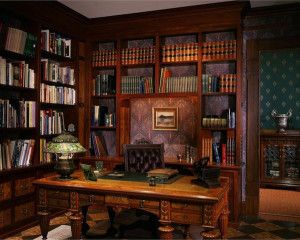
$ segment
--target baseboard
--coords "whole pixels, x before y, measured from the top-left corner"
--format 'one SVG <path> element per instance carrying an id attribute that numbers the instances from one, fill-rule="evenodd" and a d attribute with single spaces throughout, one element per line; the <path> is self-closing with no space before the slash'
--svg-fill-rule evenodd
<path id="1" fill-rule="evenodd" d="M 289 215 L 277 214 L 271 213 L 261 212 L 260 211 L 259 216 L 262 218 L 266 220 L 272 220 L 287 221 L 300 223 L 300 215 Z"/>

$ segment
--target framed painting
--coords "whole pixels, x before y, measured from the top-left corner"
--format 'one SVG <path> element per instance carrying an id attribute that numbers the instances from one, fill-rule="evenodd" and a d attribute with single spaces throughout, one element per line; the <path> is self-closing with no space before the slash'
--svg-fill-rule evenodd
<path id="1" fill-rule="evenodd" d="M 174 131 L 178 130 L 178 108 L 166 107 L 162 107 L 158 108 L 154 107 L 152 110 L 153 124 L 153 130 L 167 130 Z"/>

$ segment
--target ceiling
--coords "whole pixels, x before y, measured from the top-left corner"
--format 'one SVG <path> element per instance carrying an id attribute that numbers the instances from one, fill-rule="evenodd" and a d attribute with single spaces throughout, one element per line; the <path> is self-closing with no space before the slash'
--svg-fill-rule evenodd
<path id="1" fill-rule="evenodd" d="M 173 8 L 213 3 L 230 1 L 232 0 L 159 0 L 95 0 L 57 0 L 60 2 L 79 13 L 89 18 L 93 18 L 110 16 L 126 14 L 142 12 Z M 289 3 L 294 2 L 299 2 L 300 0 L 293 1 L 287 0 L 250 0 L 251 7 L 258 7 Z"/>

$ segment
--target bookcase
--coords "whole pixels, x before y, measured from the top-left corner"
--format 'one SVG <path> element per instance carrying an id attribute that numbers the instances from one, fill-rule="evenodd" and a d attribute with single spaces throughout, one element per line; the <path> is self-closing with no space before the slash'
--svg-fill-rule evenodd
<path id="1" fill-rule="evenodd" d="M 239 3 L 231 3 L 220 6 L 210 5 L 206 8 L 198 8 L 194 10 L 190 8 L 133 15 L 116 18 L 109 18 L 102 23 L 96 19 L 92 22 L 93 29 L 89 35 L 89 44 L 91 48 L 90 60 L 91 64 L 89 85 L 92 92 L 95 87 L 95 73 L 100 70 L 110 72 L 115 78 L 115 95 L 102 96 L 99 105 L 105 104 L 106 98 L 112 97 L 116 116 L 114 128 L 110 129 L 90 126 L 90 132 L 87 136 L 86 142 L 97 151 L 113 140 L 115 152 L 110 154 L 105 153 L 98 156 L 94 154 L 85 157 L 80 160 L 91 163 L 97 160 L 103 160 L 106 167 L 110 169 L 123 162 L 122 152 L 123 144 L 132 143 L 139 138 L 150 139 L 156 143 L 165 142 L 166 165 L 172 167 L 193 167 L 191 162 L 174 163 L 177 153 L 184 154 L 184 145 L 189 145 L 196 149 L 193 160 L 206 156 L 210 157 L 210 167 L 221 167 L 221 175 L 229 177 L 231 189 L 229 196 L 231 221 L 238 221 L 241 201 L 241 137 L 242 133 L 241 124 L 241 97 L 242 87 L 241 82 L 242 42 L 240 22 L 242 9 L 246 6 Z M 171 131 L 159 132 L 152 129 L 152 108 L 158 105 L 173 107 L 174 103 L 179 109 L 179 124 L 178 131 Z M 89 116 L 94 116 L 90 121 L 91 125 L 95 116 L 94 105 L 98 103 L 99 96 L 96 101 L 92 96 L 89 100 L 90 107 Z M 113 50 L 99 51 L 99 43 L 111 44 Z M 228 13 L 229 9 L 234 11 L 233 16 L 216 19 L 211 16 L 221 16 L 224 12 Z M 91 141 L 91 136 L 96 130 L 102 134 L 98 141 Z M 103 134 L 108 131 L 113 133 L 113 138 Z M 99 31 L 100 26 L 107 31 Z M 159 23 L 153 19 L 160 19 Z M 153 21 L 150 25 L 148 21 Z M 191 115 L 181 115 L 191 113 Z"/>
<path id="2" fill-rule="evenodd" d="M 0 20 L 0 125 L 0 232 L 0 237 L 36 221 L 36 206 L 35 189 L 32 184 L 34 179 L 53 173 L 53 157 L 43 153 L 43 148 L 48 141 L 66 129 L 71 131 L 76 136 L 81 136 L 79 122 L 79 81 L 83 81 L 79 74 L 80 64 L 79 48 L 83 47 L 84 43 L 66 32 L 59 32 L 52 23 L 41 21 L 37 18 L 32 18 L 29 13 L 21 13 L 10 8 L 8 3 L 1 3 Z"/>

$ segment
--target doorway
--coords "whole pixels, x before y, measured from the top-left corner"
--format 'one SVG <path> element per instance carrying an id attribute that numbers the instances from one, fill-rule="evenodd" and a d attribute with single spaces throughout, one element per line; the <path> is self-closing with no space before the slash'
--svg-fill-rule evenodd
<path id="1" fill-rule="evenodd" d="M 261 148 L 261 135 L 262 131 L 261 126 L 261 110 L 259 106 L 261 105 L 260 87 L 260 54 L 264 51 L 273 51 L 283 49 L 299 48 L 299 41 L 295 38 L 287 38 L 283 39 L 274 39 L 252 40 L 247 41 L 246 47 L 247 51 L 246 65 L 247 93 L 247 101 L 248 105 L 247 114 L 247 163 L 246 167 L 247 171 L 246 186 L 246 203 L 245 214 L 250 215 L 264 215 L 266 218 L 270 216 L 282 220 L 288 220 L 283 217 L 290 217 L 292 212 L 296 216 L 296 220 L 300 213 L 296 213 L 295 209 L 299 210 L 300 208 L 298 204 L 300 198 L 299 189 L 296 185 L 291 189 L 286 188 L 278 185 L 262 184 L 263 176 L 260 170 L 265 166 L 260 163 Z M 274 126 L 274 122 L 270 115 L 271 114 L 267 111 L 270 117 L 267 122 Z M 266 123 L 263 123 L 267 126 L 266 130 L 270 126 Z M 279 97 L 285 96 L 282 93 Z M 276 170 L 272 173 L 276 175 Z M 293 211 L 291 207 L 296 207 Z M 274 84 L 272 80 L 270 84 Z M 270 98 L 274 98 L 272 94 Z M 273 71 L 273 66 L 270 70 Z M 290 220 L 295 220 L 295 219 L 290 218 Z M 283 111 L 281 109 L 277 111 Z"/>

